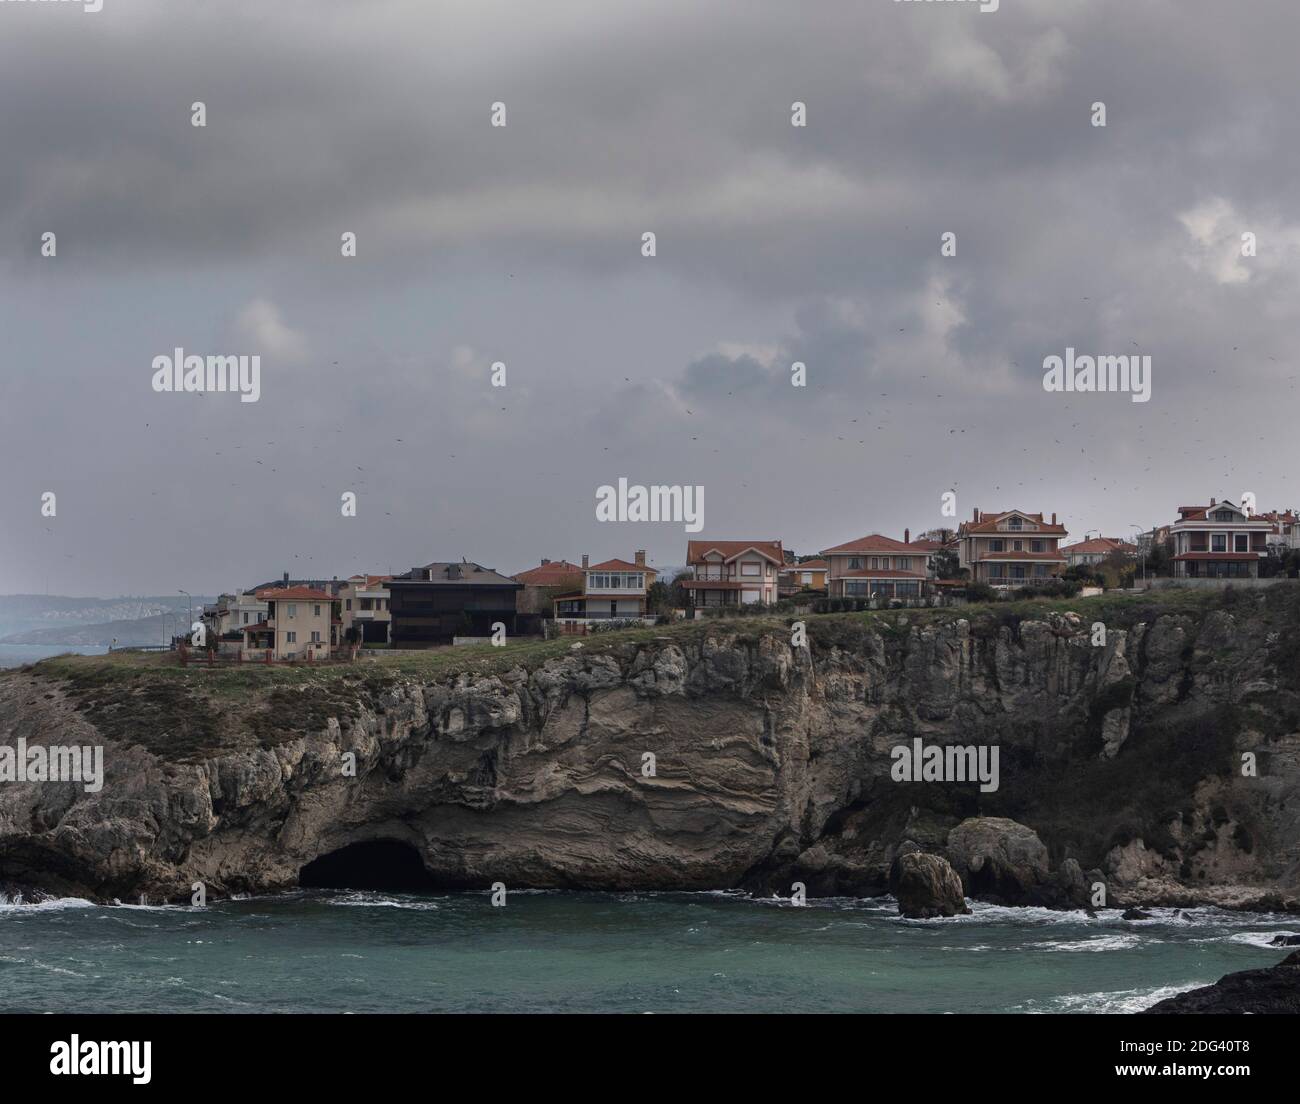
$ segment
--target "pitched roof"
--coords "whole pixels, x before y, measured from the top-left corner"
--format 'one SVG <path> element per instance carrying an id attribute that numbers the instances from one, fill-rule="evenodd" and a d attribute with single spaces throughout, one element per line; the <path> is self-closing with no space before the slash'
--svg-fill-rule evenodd
<path id="1" fill-rule="evenodd" d="M 626 571 L 643 572 L 656 575 L 655 569 L 645 566 L 615 558 L 588 567 L 586 571 Z"/>
<path id="2" fill-rule="evenodd" d="M 1133 553 L 1137 551 L 1136 546 L 1117 538 L 1096 537 L 1063 547 L 1058 550 L 1063 554 L 1074 553 L 1099 553 L 1104 554 L 1116 551 L 1121 551 L 1127 553 Z"/>
<path id="3" fill-rule="evenodd" d="M 328 602 L 332 601 L 333 597 L 330 593 L 308 586 L 294 586 L 289 588 L 281 587 L 257 592 L 258 599 L 275 600 L 300 600 L 305 601 Z"/>
<path id="4" fill-rule="evenodd" d="M 531 585 L 553 585 L 574 574 L 580 574 L 583 570 L 580 565 L 564 560 L 560 560 L 543 564 L 516 574 L 512 577 L 515 581 Z"/>
<path id="5" fill-rule="evenodd" d="M 829 570 L 829 565 L 825 560 L 819 559 L 816 559 L 803 562 L 787 564 L 782 568 L 782 572 L 819 571 L 824 571 Z"/>
<path id="6" fill-rule="evenodd" d="M 929 552 L 929 549 L 889 538 L 877 533 L 873 533 L 838 546 L 823 550 L 821 555 L 861 553 L 908 553 L 916 555 L 923 555 Z"/>
<path id="7" fill-rule="evenodd" d="M 522 584 L 493 570 L 469 561 L 435 561 L 390 579 L 390 585 L 487 586 L 507 586 L 517 590 L 522 588 Z"/>
<path id="8" fill-rule="evenodd" d="M 1049 535 L 1066 535 L 1067 531 L 1064 525 L 1046 522 L 1042 513 L 1031 513 L 1016 509 L 993 513 L 986 512 L 981 513 L 979 522 L 971 521 L 962 522 L 959 528 L 959 536 L 985 534 L 1000 535 L 1009 531 L 999 529 L 997 525 L 1009 516 L 1018 515 L 1036 524 L 1037 528 L 1030 532 Z"/>
<path id="9" fill-rule="evenodd" d="M 710 552 L 718 552 L 726 563 L 748 551 L 754 551 L 778 564 L 782 564 L 784 560 L 781 540 L 689 540 L 687 562 L 691 564 L 703 561 Z"/>

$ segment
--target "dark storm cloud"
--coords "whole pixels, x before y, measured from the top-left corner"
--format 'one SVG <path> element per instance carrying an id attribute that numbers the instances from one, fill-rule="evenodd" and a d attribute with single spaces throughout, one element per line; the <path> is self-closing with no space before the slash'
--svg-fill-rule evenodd
<path id="1" fill-rule="evenodd" d="M 958 485 L 961 507 L 1058 509 L 1076 532 L 1165 519 L 1177 502 L 1255 489 L 1262 505 L 1290 505 L 1300 222 L 1291 199 L 1299 167 L 1293 10 L 1288 3 L 1004 1 L 996 14 L 966 4 L 824 3 L 424 3 L 107 3 L 93 16 L 70 5 L 0 4 L 0 278 L 4 285 L 3 487 L 0 589 L 33 588 L 51 561 L 68 569 L 56 589 L 146 589 L 167 572 L 202 590 L 268 576 L 297 555 L 327 575 L 463 554 L 515 571 L 543 555 L 620 554 L 645 545 L 663 563 L 682 559 L 680 531 L 593 523 L 593 488 L 618 477 L 708 484 L 707 532 L 779 536 L 803 550 L 865 531 L 929 527 L 941 492 Z M 147 391 L 149 358 L 179 343 L 203 352 L 262 351 L 265 397 L 248 406 Z M 1154 355 L 1154 400 L 1044 394 L 1041 360 L 1065 349 Z M 31 504 L 48 484 L 66 492 L 57 528 L 42 524 Z M 338 493 L 358 488 L 365 525 L 340 528 Z M 342 232 L 359 234 L 359 258 L 339 259 Z M 492 390 L 488 367 L 507 361 L 511 385 Z M 1240 258 L 1241 231 L 1259 234 L 1259 257 Z M 38 255 L 44 231 L 58 231 L 58 259 Z M 505 101 L 510 125 L 488 127 L 489 106 Z M 808 364 L 808 388 L 790 387 L 791 362 Z M 789 126 L 792 101 L 808 104 L 808 127 Z M 658 234 L 658 256 L 640 257 L 642 231 Z M 207 128 L 188 125 L 193 101 L 207 104 Z M 1108 127 L 1088 125 L 1096 100 L 1107 103 Z M 942 232 L 957 234 L 957 257 L 940 257 Z"/>

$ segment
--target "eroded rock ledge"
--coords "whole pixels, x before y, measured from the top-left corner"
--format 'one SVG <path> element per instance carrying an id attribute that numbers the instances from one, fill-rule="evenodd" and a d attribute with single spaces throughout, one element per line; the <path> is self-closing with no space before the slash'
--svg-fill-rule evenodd
<path id="1" fill-rule="evenodd" d="M 791 649 L 787 630 L 723 621 L 647 640 L 581 648 L 530 668 L 468 671 L 434 680 L 395 675 L 347 690 L 338 681 L 277 692 L 274 714 L 263 697 L 220 707 L 196 689 L 172 700 L 143 687 L 124 705 L 41 667 L 0 674 L 0 741 L 104 744 L 108 780 L 98 794 L 72 784 L 0 784 L 0 882 L 58 893 L 188 900 L 192 882 L 204 881 L 210 896 L 293 887 L 304 864 L 352 843 L 383 838 L 409 843 L 441 885 L 647 889 L 745 888 L 787 894 L 798 880 L 814 895 L 886 893 L 890 867 L 904 843 L 952 858 L 969 892 L 1018 904 L 1093 874 L 1106 880 L 1108 903 L 1295 907 L 1300 891 L 1300 604 L 1293 586 L 1169 609 L 1155 600 L 1109 615 L 1106 646 L 1091 644 L 1092 614 L 1051 613 L 1025 619 L 1007 613 L 809 617 L 809 649 Z M 999 744 L 1002 777 L 997 792 L 981 794 L 977 785 L 891 781 L 890 748 L 917 736 L 930 743 Z M 1011 861 L 964 865 L 949 833 L 970 817 L 1006 817 L 1028 827 L 1042 844 L 1013 840 Z M 121 721 L 135 700 L 150 725 L 146 739 Z M 183 753 L 167 743 L 172 728 L 190 734 Z M 1243 752 L 1256 755 L 1257 777 L 1241 776 Z M 347 752 L 356 757 L 355 778 L 341 769 Z M 645 753 L 654 755 L 655 774 L 643 775 Z"/>

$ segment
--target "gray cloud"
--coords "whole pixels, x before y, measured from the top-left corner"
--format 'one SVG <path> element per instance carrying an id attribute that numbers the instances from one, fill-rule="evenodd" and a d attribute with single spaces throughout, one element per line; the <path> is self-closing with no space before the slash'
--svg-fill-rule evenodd
<path id="1" fill-rule="evenodd" d="M 66 5 L 0 4 L 0 97 L 16 108 L 0 115 L 0 324 L 6 337 L 0 417 L 0 589 L 114 592 L 179 584 L 196 591 L 254 581 L 307 560 L 318 574 L 384 569 L 463 554 L 514 571 L 545 556 L 622 555 L 643 546 L 662 564 L 683 559 L 681 527 L 596 524 L 594 487 L 618 479 L 706 484 L 707 533 L 781 537 L 802 552 L 869 531 L 935 525 L 940 492 L 956 486 L 961 507 L 1057 509 L 1076 533 L 1168 519 L 1177 502 L 1254 490 L 1262 506 L 1291 504 L 1300 221 L 1290 200 L 1298 167 L 1293 17 L 1287 3 L 1006 1 L 996 14 L 957 4 L 714 2 L 431 5 L 419 2 L 183 5 L 111 1 L 95 16 Z M 262 351 L 264 397 L 255 404 L 149 391 L 150 358 L 180 345 L 196 353 Z M 1154 399 L 1043 393 L 1042 358 L 1065 349 L 1154 355 Z M 361 496 L 355 523 L 338 517 L 338 495 L 351 488 Z M 47 488 L 60 492 L 59 518 L 41 520 L 36 503 Z M 1259 257 L 1240 258 L 1241 231 L 1259 234 Z M 791 361 L 808 364 L 809 387 L 789 387 Z M 58 258 L 39 257 L 40 233 L 58 233 Z M 343 231 L 359 234 L 358 258 L 338 256 Z M 792 101 L 808 103 L 809 127 L 789 126 Z M 509 126 L 488 127 L 489 105 L 507 103 Z M 509 387 L 490 387 L 489 365 L 507 362 Z M 658 234 L 658 257 L 639 256 L 641 231 Z M 208 128 L 188 125 L 193 101 L 207 103 Z M 1107 102 L 1108 127 L 1088 125 L 1093 101 Z M 942 232 L 957 234 L 957 257 L 939 257 Z"/>

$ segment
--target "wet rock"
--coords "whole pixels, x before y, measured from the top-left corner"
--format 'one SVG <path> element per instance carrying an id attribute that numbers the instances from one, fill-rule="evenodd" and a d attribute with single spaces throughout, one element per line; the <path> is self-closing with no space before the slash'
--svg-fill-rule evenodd
<path id="1" fill-rule="evenodd" d="M 1122 914 L 1122 919 L 1128 921 L 1148 920 L 1153 918 L 1151 914 L 1136 908 L 1128 908 Z"/>
<path id="2" fill-rule="evenodd" d="M 1007 904 L 1037 903 L 1049 878 L 1048 850 L 1036 833 L 1027 826 L 1005 818 L 969 818 L 953 828 L 948 837 L 946 853 L 969 895 Z"/>
<path id="3" fill-rule="evenodd" d="M 1213 985 L 1192 990 L 1161 1001 L 1145 1010 L 1145 1014 L 1300 1014 L 1300 951 L 1296 951 L 1272 967 L 1228 974 Z"/>
<path id="4" fill-rule="evenodd" d="M 909 918 L 919 919 L 954 916 L 971 912 L 963 897 L 961 880 L 948 862 L 940 856 L 921 852 L 909 852 L 898 857 L 890 870 L 890 890 L 897 897 L 900 914 Z"/>

